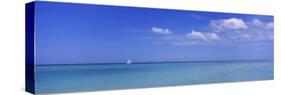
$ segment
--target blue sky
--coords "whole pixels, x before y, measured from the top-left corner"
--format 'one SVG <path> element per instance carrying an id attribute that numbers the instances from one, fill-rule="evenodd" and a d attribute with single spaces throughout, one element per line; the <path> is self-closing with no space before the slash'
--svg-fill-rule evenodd
<path id="1" fill-rule="evenodd" d="M 122 7 L 110 6 L 104 6 L 80 4 L 54 3 L 50 2 L 36 2 L 36 52 L 37 64 L 63 64 L 96 63 L 126 62 L 129 58 L 134 62 L 165 61 L 195 61 L 218 60 L 240 60 L 273 59 L 273 17 L 264 15 L 235 14 L 225 13 L 204 12 L 192 11 L 170 10 L 143 8 Z"/>

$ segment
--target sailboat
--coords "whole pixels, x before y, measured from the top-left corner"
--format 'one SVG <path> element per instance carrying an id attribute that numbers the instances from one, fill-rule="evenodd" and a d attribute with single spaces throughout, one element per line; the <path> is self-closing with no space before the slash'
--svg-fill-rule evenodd
<path id="1" fill-rule="evenodd" d="M 131 64 L 132 62 L 129 58 L 126 63 L 127 64 Z"/>

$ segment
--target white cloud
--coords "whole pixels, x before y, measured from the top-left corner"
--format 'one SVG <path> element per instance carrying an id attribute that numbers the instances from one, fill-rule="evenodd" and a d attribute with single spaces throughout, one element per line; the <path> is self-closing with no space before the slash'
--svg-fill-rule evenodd
<path id="1" fill-rule="evenodd" d="M 250 29 L 262 30 L 267 29 L 273 29 L 274 27 L 273 22 L 265 22 L 258 19 L 254 19 L 251 21 L 247 22 L 248 26 L 250 26 Z"/>
<path id="2" fill-rule="evenodd" d="M 254 19 L 250 22 L 248 22 L 248 24 L 253 26 L 256 27 L 262 27 L 266 24 L 258 19 Z"/>
<path id="3" fill-rule="evenodd" d="M 254 19 L 250 21 L 246 22 L 243 20 L 239 18 L 228 18 L 230 19 L 225 19 L 211 20 L 209 24 L 209 27 L 214 30 L 213 31 L 217 33 L 221 36 L 221 40 L 231 42 L 236 42 L 240 41 L 247 42 L 257 41 L 266 40 L 272 40 L 273 38 L 273 22 L 266 22 L 259 19 Z"/>
<path id="4" fill-rule="evenodd" d="M 274 23 L 273 22 L 269 22 L 268 24 L 267 22 L 266 29 L 273 29 L 274 27 Z"/>
<path id="5" fill-rule="evenodd" d="M 209 25 L 217 31 L 214 32 L 219 32 L 223 30 L 232 30 L 243 29 L 247 29 L 248 27 L 246 23 L 241 19 L 235 18 L 230 18 L 228 19 L 212 20 L 211 20 Z"/>
<path id="6" fill-rule="evenodd" d="M 208 39 L 215 40 L 220 40 L 220 37 L 215 33 L 207 33 L 206 35 L 210 38 Z"/>
<path id="7" fill-rule="evenodd" d="M 273 31 L 274 25 L 273 27 L 273 22 L 266 22 L 258 19 L 254 19 L 251 21 L 247 22 L 247 24 L 251 27 L 245 31 L 244 30 L 244 34 L 247 33 L 245 34 L 251 35 L 251 40 L 273 40 Z"/>
<path id="8" fill-rule="evenodd" d="M 215 33 L 205 32 L 201 32 L 193 31 L 189 33 L 187 33 L 187 37 L 193 40 L 210 41 L 218 40 L 221 38 Z"/>
<path id="9" fill-rule="evenodd" d="M 204 35 L 200 32 L 192 31 L 192 32 L 187 34 L 187 37 L 190 37 L 192 39 L 202 40 L 206 41 L 208 39 L 204 36 L 206 35 Z"/>
<path id="10" fill-rule="evenodd" d="M 172 33 L 169 29 L 165 28 L 153 27 L 152 28 L 152 32 L 160 34 L 172 34 Z"/>
<path id="11" fill-rule="evenodd" d="M 210 20 L 209 25 L 210 26 L 204 26 L 208 29 L 208 32 L 203 32 L 192 30 L 191 32 L 187 32 L 183 33 L 184 32 L 173 33 L 168 29 L 166 28 L 152 27 L 152 32 L 162 34 L 170 34 L 168 35 L 163 35 L 153 40 L 166 41 L 171 43 L 172 44 L 179 45 L 183 45 L 204 44 L 218 44 L 222 43 L 227 44 L 238 43 L 242 42 L 243 43 L 248 43 L 265 41 L 269 41 L 273 40 L 273 33 L 274 23 L 272 22 L 268 22 L 257 19 L 254 19 L 246 22 L 243 20 L 239 18 L 230 18 L 228 19 L 224 19 Z"/>

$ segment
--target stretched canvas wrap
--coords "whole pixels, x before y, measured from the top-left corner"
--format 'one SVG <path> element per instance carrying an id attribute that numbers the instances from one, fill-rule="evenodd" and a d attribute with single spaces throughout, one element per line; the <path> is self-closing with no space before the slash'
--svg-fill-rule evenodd
<path id="1" fill-rule="evenodd" d="M 100 5 L 37 1 L 26 4 L 26 91 L 38 94 L 65 93 L 91 91 L 98 91 L 122 89 L 140 88 L 170 86 L 233 82 L 264 80 L 273 80 L 273 43 L 274 39 L 273 26 L 274 21 L 273 16 L 267 15 L 244 14 L 209 12 L 181 10 L 129 7 Z"/>

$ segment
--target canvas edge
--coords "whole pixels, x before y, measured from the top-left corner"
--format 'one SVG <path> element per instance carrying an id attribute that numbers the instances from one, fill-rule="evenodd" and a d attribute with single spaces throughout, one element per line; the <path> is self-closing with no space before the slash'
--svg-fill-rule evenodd
<path id="1" fill-rule="evenodd" d="M 30 93 L 35 94 L 35 77 L 34 64 L 35 66 L 34 57 L 34 42 L 35 20 L 35 2 L 30 2 L 25 4 L 25 91 Z"/>

